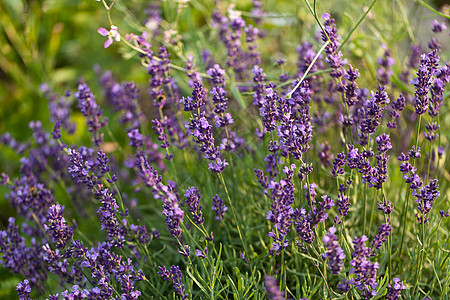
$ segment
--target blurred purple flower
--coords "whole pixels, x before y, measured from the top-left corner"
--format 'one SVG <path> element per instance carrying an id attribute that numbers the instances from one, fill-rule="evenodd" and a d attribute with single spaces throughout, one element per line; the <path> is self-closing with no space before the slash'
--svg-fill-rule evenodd
<path id="1" fill-rule="evenodd" d="M 280 291 L 280 289 L 274 277 L 267 274 L 264 278 L 264 283 L 268 298 L 272 300 L 285 300 L 284 293 Z"/>

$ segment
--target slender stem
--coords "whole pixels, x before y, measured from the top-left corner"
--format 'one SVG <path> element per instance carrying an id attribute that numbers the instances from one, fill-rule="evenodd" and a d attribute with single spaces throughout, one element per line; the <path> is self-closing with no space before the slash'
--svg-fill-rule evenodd
<path id="1" fill-rule="evenodd" d="M 331 42 L 330 38 L 327 33 L 324 29 L 322 24 L 317 16 L 316 10 L 315 5 L 316 7 L 316 1 L 314 0 L 313 6 L 315 7 L 313 8 L 312 8 L 308 1 L 309 0 L 305 0 L 306 3 L 311 13 L 315 19 L 321 29 L 321 30 L 325 35 L 327 37 L 327 41 L 330 42 Z"/>
<path id="2" fill-rule="evenodd" d="M 306 77 L 316 61 L 320 55 L 328 45 L 330 41 L 326 41 L 324 45 L 321 48 L 316 54 L 314 58 L 301 78 L 297 84 L 290 92 L 286 94 L 286 99 L 290 99 L 292 96 L 292 95 L 300 85 Z"/>
<path id="3" fill-rule="evenodd" d="M 375 204 L 377 201 L 376 202 L 376 197 L 372 198 L 372 203 L 370 217 L 369 230 L 368 228 L 369 232 L 369 237 L 371 233 L 372 224 L 373 222 L 373 218 L 375 209 Z"/>
<path id="4" fill-rule="evenodd" d="M 400 246 L 399 250 L 398 255 L 401 256 L 402 252 L 405 234 L 406 230 L 407 218 L 407 208 L 409 200 L 409 198 L 411 194 L 410 189 L 407 187 L 406 186 L 407 192 L 406 201 L 405 199 L 401 217 L 401 218 L 403 226 L 402 227 L 402 234 Z"/>
<path id="5" fill-rule="evenodd" d="M 240 227 L 240 222 L 238 221 L 238 217 L 234 206 L 231 200 L 226 184 L 221 173 L 218 173 L 219 177 L 224 187 L 227 197 L 233 216 L 236 222 L 236 227 L 238 231 L 239 236 L 242 244 L 246 252 L 247 252 L 246 245 L 243 240 L 243 238 Z"/>
<path id="6" fill-rule="evenodd" d="M 450 19 L 450 15 L 447 15 L 439 11 L 438 11 L 425 2 L 420 0 L 418 1 L 417 2 L 423 6 L 424 6 L 435 13 L 436 14 L 445 18 Z"/>
<path id="7" fill-rule="evenodd" d="M 364 191 L 363 208 L 363 235 L 365 235 L 366 229 L 366 207 L 367 199 L 368 187 L 367 183 L 364 183 Z"/>
<path id="8" fill-rule="evenodd" d="M 150 281 L 145 277 L 144 276 L 144 281 L 148 283 L 159 295 L 161 298 L 165 298 L 164 297 L 159 290 L 155 287 L 151 281 Z"/>
<path id="9" fill-rule="evenodd" d="M 419 137 L 420 133 L 420 129 L 422 117 L 422 115 L 420 115 L 419 118 L 417 125 L 416 132 L 416 138 L 415 145 L 417 151 Z M 414 164 L 415 162 L 417 160 L 414 160 Z"/>

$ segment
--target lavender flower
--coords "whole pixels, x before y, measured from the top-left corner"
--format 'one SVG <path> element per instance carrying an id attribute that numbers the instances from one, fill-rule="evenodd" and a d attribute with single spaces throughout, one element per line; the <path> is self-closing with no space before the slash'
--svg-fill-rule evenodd
<path id="1" fill-rule="evenodd" d="M 19 180 L 15 180 L 13 185 L 8 186 L 11 191 L 5 195 L 13 208 L 16 208 L 18 215 L 22 216 L 29 220 L 33 220 L 37 219 L 42 225 L 47 221 L 47 211 L 55 202 L 52 192 L 42 184 L 35 181 L 37 180 L 31 173 L 30 176 L 21 176 Z M 29 160 L 25 159 L 22 161 L 25 162 Z"/>
<path id="2" fill-rule="evenodd" d="M 31 288 L 27 279 L 25 279 L 25 280 L 18 283 L 16 289 L 20 300 L 29 300 L 31 299 L 30 294 L 31 296 Z"/>
<path id="3" fill-rule="evenodd" d="M 439 67 L 435 73 L 435 79 L 433 84 L 430 89 L 431 93 L 430 104 L 428 110 L 429 115 L 434 118 L 438 115 L 440 108 L 444 102 L 444 94 L 445 88 L 448 82 L 450 82 L 450 62 L 446 62 L 444 66 Z"/>
<path id="4" fill-rule="evenodd" d="M 30 145 L 28 145 L 24 143 L 19 142 L 12 137 L 9 132 L 7 132 L 2 135 L 0 135 L 0 142 L 9 147 L 19 154 L 23 154 Z"/>
<path id="5" fill-rule="evenodd" d="M 378 88 L 377 92 L 374 93 L 369 101 L 365 105 L 361 110 L 362 118 L 359 127 L 362 132 L 367 134 L 376 132 L 374 131 L 380 123 L 380 118 L 381 120 L 383 110 L 387 107 L 384 106 L 390 101 L 386 92 L 385 87 L 380 85 Z"/>
<path id="6" fill-rule="evenodd" d="M 212 210 L 215 211 L 215 219 L 219 221 L 223 221 L 224 219 L 224 215 L 225 213 L 228 209 L 224 204 L 222 199 L 216 194 L 213 198 L 212 201 Z"/>
<path id="7" fill-rule="evenodd" d="M 253 75 L 254 73 L 253 80 L 254 83 L 253 88 L 254 91 L 253 96 L 253 104 L 259 108 L 260 110 L 262 106 L 265 100 L 264 101 L 265 87 L 265 83 L 264 83 L 266 75 L 263 71 L 263 69 L 256 65 L 255 65 L 252 70 Z"/>
<path id="8" fill-rule="evenodd" d="M 161 190 L 164 195 L 163 205 L 163 209 L 162 214 L 166 217 L 165 224 L 167 225 L 170 232 L 176 239 L 181 235 L 182 231 L 180 224 L 184 218 L 184 211 L 181 209 L 179 200 L 177 196 L 173 192 L 171 186 L 166 186 L 160 185 Z"/>
<path id="9" fill-rule="evenodd" d="M 62 98 L 56 94 L 51 92 L 49 88 L 45 83 L 39 88 L 44 92 L 44 96 L 49 100 L 49 105 L 50 121 L 55 123 L 55 129 L 61 127 L 65 129 L 69 134 L 74 134 L 76 127 L 75 123 L 71 121 L 71 111 L 72 101 L 68 99 L 71 95 L 71 91 L 66 91 L 64 96 Z M 58 130 L 54 131 L 55 134 Z M 56 124 L 59 122 L 59 125 Z"/>
<path id="10" fill-rule="evenodd" d="M 194 88 L 192 92 L 192 96 L 188 97 L 183 97 L 180 101 L 184 106 L 184 111 L 192 111 L 196 110 L 205 105 L 204 98 L 205 100 L 205 92 L 203 86 L 203 84 L 199 81 L 193 83 L 194 87 Z"/>
<path id="11" fill-rule="evenodd" d="M 9 181 L 10 180 L 8 175 L 7 174 L 2 172 L 0 175 L 0 185 L 6 185 Z"/>
<path id="12" fill-rule="evenodd" d="M 245 256 L 243 252 L 240 253 L 240 258 L 246 263 L 248 264 L 249 263 L 247 258 Z"/>
<path id="13" fill-rule="evenodd" d="M 66 222 L 63 216 L 64 211 L 64 207 L 58 204 L 50 207 L 48 214 L 48 225 L 44 224 L 45 231 L 52 237 L 52 241 L 55 243 L 57 248 L 65 248 L 68 240 L 72 239 L 73 235 L 73 230 L 65 224 Z"/>
<path id="14" fill-rule="evenodd" d="M 226 98 L 225 83 L 225 79 L 224 75 L 226 70 L 221 69 L 219 65 L 215 64 L 213 68 L 210 68 L 206 73 L 211 76 L 211 80 L 214 85 L 210 93 L 212 96 L 212 101 L 215 106 L 214 112 L 218 114 L 224 113 L 228 106 L 228 99 Z"/>
<path id="15" fill-rule="evenodd" d="M 186 294 L 185 292 L 185 288 L 181 278 L 182 274 L 178 266 L 172 265 L 168 271 L 165 266 L 161 267 L 161 266 L 158 267 L 159 269 L 158 273 L 164 280 L 173 282 L 173 286 L 182 300 L 186 299 L 188 296 L 187 292 Z"/>
<path id="16" fill-rule="evenodd" d="M 194 58 L 192 55 L 188 55 L 187 57 L 185 71 L 186 69 L 187 75 L 190 79 L 188 82 L 189 87 L 193 88 L 195 82 L 201 82 L 202 80 L 200 73 L 196 70 L 194 63 Z"/>
<path id="17" fill-rule="evenodd" d="M 377 234 L 374 239 L 372 243 L 372 255 L 376 255 L 373 253 L 375 249 L 379 250 L 384 242 L 386 242 L 388 237 L 390 234 L 392 230 L 392 228 L 390 224 L 389 223 L 389 217 L 388 219 L 388 223 L 384 223 L 380 226 Z"/>
<path id="18" fill-rule="evenodd" d="M 440 196 L 438 180 L 436 179 L 432 179 L 429 184 L 420 188 L 419 192 L 415 192 L 412 194 L 416 197 L 416 201 L 418 204 L 418 208 L 419 212 L 415 214 L 419 224 L 426 223 L 428 222 L 429 218 L 425 218 L 431 210 L 434 203 L 436 199 Z"/>
<path id="19" fill-rule="evenodd" d="M 360 238 L 355 237 L 353 241 L 354 248 L 354 252 L 352 254 L 353 259 L 350 264 L 351 264 L 352 268 L 350 269 L 350 273 L 355 274 L 354 280 L 354 284 L 357 289 L 361 291 L 363 296 L 370 298 L 376 295 L 376 288 L 377 284 L 376 279 L 376 273 L 379 266 L 378 262 L 373 263 L 368 260 L 370 256 L 371 252 L 370 248 L 365 246 L 365 242 L 369 239 L 364 235 Z"/>
<path id="20" fill-rule="evenodd" d="M 190 251 L 190 246 L 188 245 L 182 245 L 184 246 L 180 246 L 178 252 L 179 253 L 184 256 L 187 257 L 189 257 L 191 252 Z"/>
<path id="21" fill-rule="evenodd" d="M 95 101 L 95 97 L 91 92 L 89 87 L 85 84 L 80 84 L 78 87 L 78 91 L 74 95 L 78 102 L 78 108 L 80 108 L 81 112 L 87 119 L 88 130 L 92 133 L 92 137 L 93 141 L 96 146 L 100 146 L 103 141 L 103 134 L 99 131 L 101 127 L 107 126 L 108 119 L 106 117 L 102 117 L 103 111 L 100 109 Z"/>
<path id="22" fill-rule="evenodd" d="M 330 198 L 329 198 L 325 195 L 321 197 L 323 201 L 318 203 L 318 207 L 314 206 L 312 208 L 312 222 L 313 226 L 318 225 L 316 224 L 321 223 L 325 222 L 328 217 L 328 215 L 326 212 L 334 206 L 334 200 Z"/>
<path id="23" fill-rule="evenodd" d="M 439 23 L 437 20 L 433 20 L 432 25 L 432 31 L 436 33 L 438 33 L 442 32 L 447 29 L 447 28 L 444 22 L 443 23 Z"/>
<path id="24" fill-rule="evenodd" d="M 343 217 L 347 216 L 349 209 L 350 204 L 349 202 L 349 198 L 344 194 L 347 189 L 347 188 L 344 184 L 340 184 L 338 191 L 338 209 L 339 215 Z"/>
<path id="25" fill-rule="evenodd" d="M 116 217 L 118 210 L 118 206 L 116 200 L 108 188 L 103 187 L 103 185 L 97 182 L 100 174 L 95 174 L 92 168 L 93 168 L 94 162 L 89 160 L 84 160 L 79 151 L 70 148 L 66 151 L 69 157 L 71 163 L 67 170 L 77 182 L 85 184 L 99 199 L 102 205 L 98 210 L 100 218 L 102 230 L 106 230 L 111 237 L 119 237 L 118 233 L 123 229 Z M 109 171 L 110 167 L 108 164 L 108 159 L 103 151 L 99 151 L 97 160 L 99 163 L 99 167 L 102 175 Z M 118 178 L 113 174 L 112 179 L 108 179 L 111 183 Z"/>
<path id="26" fill-rule="evenodd" d="M 291 206 L 294 200 L 294 193 L 293 176 L 295 168 L 294 163 L 289 167 L 285 167 L 283 171 L 286 175 L 286 179 L 282 180 L 278 183 L 273 181 L 269 183 L 268 188 L 272 190 L 272 195 L 271 195 L 273 202 L 271 205 L 271 210 L 267 212 L 266 218 L 272 222 L 275 226 L 277 230 L 269 232 L 269 236 L 273 238 L 273 246 L 275 251 L 280 251 L 288 246 L 288 240 L 286 237 L 290 230 L 290 226 L 292 222 L 292 214 L 295 212 Z"/>
<path id="27" fill-rule="evenodd" d="M 396 128 L 397 126 L 396 122 L 395 120 L 400 117 L 400 116 L 399 112 L 403 111 L 405 107 L 406 98 L 405 100 L 405 98 L 401 93 L 397 100 L 393 102 L 390 108 L 389 114 L 391 118 L 395 119 L 393 120 L 388 122 L 387 125 L 390 128 Z"/>
<path id="28" fill-rule="evenodd" d="M 393 209 L 391 202 L 391 201 L 384 199 L 382 200 L 384 201 L 377 203 L 378 207 L 377 208 L 385 214 L 388 215 L 392 213 Z"/>
<path id="29" fill-rule="evenodd" d="M 189 211 L 192 213 L 194 222 L 198 225 L 202 225 L 204 222 L 204 218 L 202 215 L 202 207 L 200 204 L 200 200 L 201 196 L 198 189 L 194 188 L 195 187 L 191 187 L 186 190 L 184 197 L 185 195 L 186 199 L 186 203 L 189 207 Z"/>
<path id="30" fill-rule="evenodd" d="M 375 174 L 373 174 L 373 178 L 370 181 L 369 187 L 375 187 L 376 189 L 380 189 L 387 178 L 387 162 L 390 156 L 385 153 L 392 148 L 390 141 L 390 136 L 386 134 L 382 134 L 376 138 L 376 142 L 378 145 L 377 150 L 380 152 L 376 156 L 377 165 Z"/>
<path id="31" fill-rule="evenodd" d="M 262 118 L 264 126 L 267 132 L 273 131 L 276 127 L 276 120 L 278 116 L 276 107 L 280 97 L 275 89 L 277 85 L 271 82 L 266 86 L 265 91 L 266 93 L 262 101 L 260 109 L 260 115 Z"/>
<path id="32" fill-rule="evenodd" d="M 406 288 L 402 281 L 401 282 L 399 278 L 393 278 L 392 286 L 391 284 L 388 284 L 388 292 L 386 295 L 386 299 L 389 300 L 395 300 L 400 299 L 402 290 L 406 289 Z"/>
<path id="33" fill-rule="evenodd" d="M 130 142 L 129 145 L 135 148 L 140 148 L 143 144 L 143 140 L 144 138 L 142 134 L 140 134 L 138 129 L 132 129 L 132 130 L 128 132 L 127 136 L 130 138 Z"/>
<path id="34" fill-rule="evenodd" d="M 206 256 L 208 253 L 206 245 L 203 251 L 199 249 L 196 250 L 195 255 L 198 257 L 202 258 L 206 258 Z"/>
<path id="35" fill-rule="evenodd" d="M 333 168 L 332 173 L 333 177 L 338 177 L 336 176 L 340 175 L 344 174 L 344 171 L 342 167 L 345 166 L 345 153 L 343 152 L 339 153 L 338 152 L 337 156 L 333 162 Z"/>
<path id="36" fill-rule="evenodd" d="M 431 142 L 435 141 L 439 135 L 436 133 L 435 132 L 439 129 L 440 125 L 439 126 L 436 122 L 432 122 L 425 126 L 427 132 L 424 133 L 425 138 Z"/>
<path id="37" fill-rule="evenodd" d="M 327 233 L 322 240 L 324 245 L 327 249 L 327 251 L 321 255 L 323 260 L 329 259 L 328 269 L 330 269 L 333 274 L 339 274 L 342 269 L 344 263 L 345 255 L 344 251 L 339 245 L 338 239 L 335 234 L 337 229 L 334 227 L 330 227 Z"/>
<path id="38" fill-rule="evenodd" d="M 250 60 L 249 64 L 253 65 L 257 65 L 261 64 L 261 56 L 259 52 L 257 50 L 257 45 L 256 41 L 259 36 L 260 32 L 258 28 L 257 28 L 252 25 L 247 25 L 249 26 L 245 27 L 244 32 L 246 35 L 246 40 L 249 52 Z"/>
<path id="39" fill-rule="evenodd" d="M 27 278 L 30 282 L 38 284 L 38 286 L 42 288 L 42 284 L 47 278 L 46 266 L 43 263 L 43 257 L 41 249 L 41 246 L 36 239 L 31 239 L 31 244 L 29 248 L 25 242 L 25 238 L 19 235 L 19 227 L 15 223 L 15 219 L 11 217 L 8 220 L 8 226 L 6 230 L 0 230 L 0 249 L 1 257 L 0 264 L 4 267 L 9 269 L 11 273 L 17 274 L 21 274 Z M 22 285 L 25 292 L 26 288 L 26 285 Z"/>
<path id="40" fill-rule="evenodd" d="M 415 86 L 414 102 L 415 110 L 417 115 L 422 115 L 427 111 L 429 103 L 429 97 L 428 93 L 433 82 L 433 78 L 432 75 L 436 72 L 439 60 L 436 49 L 426 54 L 421 55 L 420 65 L 421 64 L 417 73 L 417 77 L 410 82 Z"/>
<path id="41" fill-rule="evenodd" d="M 347 104 L 347 105 L 351 106 L 355 105 L 358 101 L 357 94 L 358 86 L 356 82 L 356 79 L 360 77 L 360 73 L 359 73 L 358 69 L 353 69 L 352 65 L 349 65 L 349 68 L 344 76 L 345 80 L 343 80 L 341 89 L 344 94 L 345 100 Z"/>
<path id="42" fill-rule="evenodd" d="M 131 229 L 135 235 L 143 245 L 147 244 L 149 241 L 149 235 L 147 230 L 145 226 L 138 226 L 134 224 L 130 224 L 130 227 Z"/>
<path id="43" fill-rule="evenodd" d="M 292 217 L 293 219 L 297 234 L 299 237 L 303 242 L 311 244 L 314 240 L 315 238 L 313 230 L 313 226 L 311 223 L 310 217 L 306 214 L 306 210 L 303 208 L 299 209 L 301 210 L 297 209 L 295 210 Z"/>
<path id="44" fill-rule="evenodd" d="M 274 277 L 267 274 L 264 278 L 265 288 L 267 292 L 268 296 L 269 299 L 276 300 L 283 300 L 285 299 L 283 291 L 282 293 Z"/>
<path id="45" fill-rule="evenodd" d="M 193 141 L 201 146 L 197 148 L 200 152 L 204 153 L 204 157 L 212 161 L 207 166 L 212 172 L 217 173 L 221 173 L 225 167 L 228 163 L 220 157 L 220 152 L 219 147 L 214 146 L 214 138 L 212 134 L 212 127 L 209 123 L 205 116 L 205 112 L 204 111 L 199 114 L 194 114 L 190 121 L 192 121 L 186 126 L 189 134 L 193 136 Z"/>
<path id="46" fill-rule="evenodd" d="M 395 64 L 395 60 L 392 57 L 391 52 L 384 43 L 382 46 L 384 50 L 384 54 L 382 58 L 378 58 L 378 63 L 380 66 L 377 70 L 377 78 L 379 82 L 383 85 L 387 85 L 389 82 L 393 74 L 392 68 L 390 67 Z"/>
<path id="47" fill-rule="evenodd" d="M 54 128 L 52 132 L 52 138 L 56 140 L 61 138 L 61 122 L 60 120 L 56 120 L 55 123 Z"/>
<path id="48" fill-rule="evenodd" d="M 340 46 L 340 42 L 341 36 L 337 35 L 337 31 L 334 18 L 333 20 L 328 13 L 324 13 L 321 18 L 325 20 L 324 25 L 324 32 L 321 33 L 323 42 L 329 41 L 330 42 L 325 49 L 325 53 L 327 54 L 325 61 L 328 63 L 332 70 L 330 76 L 334 78 L 339 78 L 343 75 L 342 62 L 342 52 L 338 50 Z"/>

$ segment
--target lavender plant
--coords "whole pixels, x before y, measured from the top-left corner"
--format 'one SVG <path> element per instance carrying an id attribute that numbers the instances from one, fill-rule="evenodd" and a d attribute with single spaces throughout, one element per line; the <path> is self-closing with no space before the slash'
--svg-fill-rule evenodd
<path id="1" fill-rule="evenodd" d="M 448 175 L 448 101 L 449 63 L 445 61 L 448 44 L 438 38 L 449 34 L 442 20 L 431 21 L 426 31 L 433 38 L 420 44 L 412 44 L 410 56 L 397 52 L 399 46 L 385 38 L 376 44 L 379 53 L 367 53 L 366 59 L 358 59 L 359 38 L 365 35 L 382 36 L 370 30 L 382 14 L 381 4 L 360 8 L 360 17 L 350 28 L 336 13 L 319 13 L 323 7 L 305 0 L 298 15 L 281 15 L 266 2 L 239 3 L 192 1 L 153 1 L 143 9 L 116 0 L 96 2 L 105 16 L 97 31 L 102 37 L 99 50 L 122 54 L 137 69 L 137 81 L 119 82 L 129 77 L 94 67 L 97 82 L 81 79 L 60 97 L 57 84 L 50 81 L 41 85 L 40 92 L 48 101 L 49 119 L 30 121 L 30 137 L 14 136 L 7 132 L 1 133 L 0 157 L 13 156 L 1 173 L 0 185 L 10 208 L 1 214 L 0 255 L 2 282 L 14 282 L 13 296 L 20 299 L 407 299 L 443 299 L 450 296 Z M 294 46 L 284 40 L 274 43 L 283 29 L 292 29 L 289 19 L 303 18 L 308 34 Z M 418 42 L 409 26 L 408 36 L 397 42 Z M 401 5 L 405 20 L 408 11 Z"/>

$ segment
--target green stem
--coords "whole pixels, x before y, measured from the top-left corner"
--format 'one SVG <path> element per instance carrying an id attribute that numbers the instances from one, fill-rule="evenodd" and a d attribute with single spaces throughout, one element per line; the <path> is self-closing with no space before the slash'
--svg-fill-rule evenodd
<path id="1" fill-rule="evenodd" d="M 306 77 L 316 61 L 320 55 L 328 45 L 331 42 L 327 41 L 326 41 L 324 45 L 321 48 L 316 54 L 314 58 L 301 78 L 295 87 L 287 94 L 286 95 L 286 99 L 290 99 L 292 96 L 292 95 L 300 85 Z"/>
<path id="2" fill-rule="evenodd" d="M 407 220 L 407 208 L 409 200 L 410 194 L 411 196 L 410 189 L 407 187 L 406 186 L 407 192 L 406 201 L 405 199 L 401 217 L 401 218 L 403 226 L 402 227 L 402 234 L 400 246 L 399 250 L 398 255 L 401 256 L 402 252 L 403 245 L 405 236 Z"/>
<path id="3" fill-rule="evenodd" d="M 246 245 L 243 240 L 243 237 L 241 232 L 240 223 L 238 220 L 238 217 L 234 206 L 231 200 L 230 195 L 227 188 L 226 184 L 221 173 L 218 173 L 219 177 L 224 187 L 231 210 L 234 218 L 236 222 L 236 228 L 237 228 L 240 239 L 245 251 L 248 252 L 247 249 Z"/>
<path id="4" fill-rule="evenodd" d="M 450 19 L 450 16 L 438 11 L 432 7 L 428 4 L 423 1 L 419 0 L 420 1 L 416 1 L 423 6 L 424 6 L 435 13 L 436 14 L 445 18 Z"/>
<path id="5" fill-rule="evenodd" d="M 377 201 L 376 202 L 376 198 L 375 196 L 372 200 L 371 212 L 370 215 L 369 232 L 369 235 L 370 237 L 372 225 L 373 221 L 373 219 L 375 208 L 375 204 Z"/>
<path id="6" fill-rule="evenodd" d="M 305 0 L 306 4 L 307 4 L 308 8 L 318 24 L 321 29 L 321 30 L 325 35 L 327 38 L 327 42 L 331 42 L 331 40 L 327 33 L 324 29 L 322 24 L 317 16 L 316 9 L 316 1 L 314 0 L 313 4 L 314 8 L 312 8 L 308 1 L 309 0 Z"/>
<path id="7" fill-rule="evenodd" d="M 363 208 L 363 235 L 365 235 L 366 229 L 366 207 L 367 199 L 368 187 L 367 183 L 364 183 L 364 191 Z"/>

